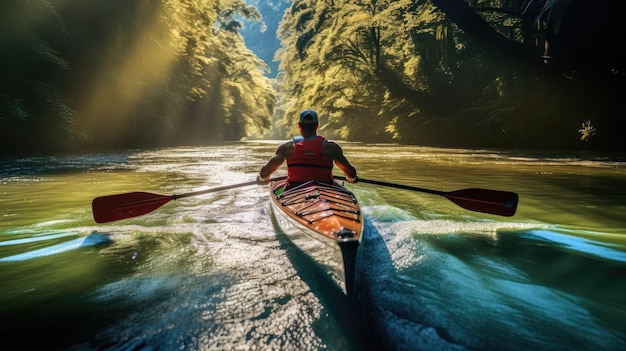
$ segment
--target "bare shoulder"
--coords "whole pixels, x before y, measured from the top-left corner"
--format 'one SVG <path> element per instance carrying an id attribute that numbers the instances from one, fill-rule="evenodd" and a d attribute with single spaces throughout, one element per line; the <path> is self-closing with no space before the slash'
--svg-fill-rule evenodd
<path id="1" fill-rule="evenodd" d="M 327 140 L 325 147 L 326 148 L 331 151 L 335 152 L 339 151 L 340 153 L 342 149 L 339 144 L 331 140 Z"/>
<path id="2" fill-rule="evenodd" d="M 280 144 L 278 148 L 281 149 L 293 149 L 295 145 L 293 139 L 290 139 Z"/>
<path id="3" fill-rule="evenodd" d="M 293 153 L 295 145 L 293 139 L 291 139 L 284 142 L 277 147 L 276 154 L 279 154 L 288 157 Z"/>
<path id="4" fill-rule="evenodd" d="M 339 144 L 333 141 L 329 140 L 328 139 L 324 146 L 324 152 L 328 158 L 329 157 L 332 160 L 337 160 L 342 161 L 344 158 L 343 151 Z"/>

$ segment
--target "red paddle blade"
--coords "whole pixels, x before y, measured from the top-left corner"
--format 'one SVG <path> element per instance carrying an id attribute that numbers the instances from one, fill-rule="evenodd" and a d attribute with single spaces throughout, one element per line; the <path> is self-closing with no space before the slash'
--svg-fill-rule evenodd
<path id="1" fill-rule="evenodd" d="M 518 201 L 518 193 L 502 191 L 476 188 L 469 188 L 460 190 L 442 193 L 442 195 L 461 207 L 469 210 L 486 213 L 504 216 L 513 216 L 516 212 Z"/>
<path id="2" fill-rule="evenodd" d="M 173 197 L 169 196 L 144 192 L 133 192 L 128 193 L 97 197 L 92 202 L 92 207 L 94 219 L 97 223 L 104 223 L 143 215 L 153 211 L 173 199 Z"/>

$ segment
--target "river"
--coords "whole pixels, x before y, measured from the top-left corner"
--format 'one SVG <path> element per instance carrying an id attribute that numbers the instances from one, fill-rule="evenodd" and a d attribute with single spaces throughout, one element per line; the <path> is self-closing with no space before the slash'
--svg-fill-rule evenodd
<path id="1" fill-rule="evenodd" d="M 138 190 L 170 195 L 251 181 L 276 147 L 278 141 L 251 141 L 201 147 L 182 147 L 95 154 L 12 158 L 0 161 L 0 318 L 3 349 L 95 350 L 626 350 L 626 155 L 504 150 L 445 149 L 381 144 L 342 143 L 346 155 L 359 171 L 359 177 L 444 191 L 476 187 L 518 192 L 520 204 L 514 217 L 504 217 L 464 210 L 442 196 L 361 183 L 347 185 L 360 198 L 367 221 L 357 270 L 360 308 L 350 307 L 273 225 L 266 186 L 249 186 L 175 200 L 143 216 L 98 225 L 92 217 L 91 200 L 96 197 Z M 286 173 L 283 167 L 275 175 Z"/>

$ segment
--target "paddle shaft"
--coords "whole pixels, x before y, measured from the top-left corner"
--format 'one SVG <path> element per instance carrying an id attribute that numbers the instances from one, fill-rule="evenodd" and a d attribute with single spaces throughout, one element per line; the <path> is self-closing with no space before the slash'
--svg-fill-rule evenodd
<path id="1" fill-rule="evenodd" d="M 401 189 L 421 192 L 438 195 L 443 195 L 443 191 L 429 189 L 412 186 L 392 183 L 381 181 L 361 178 L 359 177 L 357 182 L 365 183 L 390 187 Z M 342 176 L 334 176 L 335 179 L 346 180 L 346 177 Z"/>
<path id="2" fill-rule="evenodd" d="M 237 184 L 229 185 L 202 190 L 191 192 L 180 194 L 175 194 L 171 196 L 173 200 L 188 197 L 206 194 L 209 193 L 222 191 L 252 185 L 257 185 L 256 181 L 251 181 Z"/>
<path id="3" fill-rule="evenodd" d="M 448 192 L 386 182 L 382 181 L 358 178 L 358 182 L 384 186 L 401 189 L 415 191 L 443 196 L 463 208 L 474 211 L 504 216 L 513 216 L 516 212 L 518 201 L 518 197 L 517 193 L 489 189 L 473 188 L 459 190 Z M 335 179 L 346 180 L 345 176 L 334 176 Z"/>
<path id="4" fill-rule="evenodd" d="M 176 200 L 176 199 L 194 196 L 201 195 L 209 193 L 216 192 L 233 189 L 241 187 L 253 185 L 257 185 L 256 179 L 255 181 L 252 181 L 218 187 L 202 190 L 191 192 L 176 195 L 176 194 L 172 195 L 172 200 Z M 274 181 L 286 179 L 286 176 L 280 176 L 278 177 L 270 178 L 270 181 Z"/>

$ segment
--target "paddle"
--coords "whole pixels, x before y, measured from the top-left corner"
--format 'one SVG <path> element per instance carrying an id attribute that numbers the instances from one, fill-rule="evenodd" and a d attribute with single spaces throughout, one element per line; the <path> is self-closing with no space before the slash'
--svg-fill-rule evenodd
<path id="1" fill-rule="evenodd" d="M 448 199 L 463 208 L 473 211 L 504 216 L 512 216 L 515 214 L 518 202 L 518 194 L 513 192 L 476 188 L 465 189 L 447 192 L 416 187 L 412 186 L 390 183 L 381 181 L 358 178 L 358 182 L 384 186 L 427 193 L 431 194 L 440 195 Z M 346 180 L 345 176 L 334 176 L 335 179 Z"/>
<path id="2" fill-rule="evenodd" d="M 208 189 L 176 195 L 164 195 L 145 192 L 132 192 L 98 197 L 92 200 L 92 208 L 94 219 L 97 223 L 103 223 L 140 216 L 146 214 L 155 210 L 172 200 L 226 190 L 253 185 L 257 185 L 256 180 L 247 182 Z M 269 179 L 273 181 L 285 179 L 285 176 Z"/>

